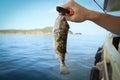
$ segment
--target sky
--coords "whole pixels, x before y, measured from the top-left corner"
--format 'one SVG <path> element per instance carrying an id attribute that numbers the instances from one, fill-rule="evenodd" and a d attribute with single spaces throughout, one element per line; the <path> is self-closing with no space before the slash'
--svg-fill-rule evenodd
<path id="1" fill-rule="evenodd" d="M 56 6 L 59 6 L 64 4 L 68 2 L 70 0 L 0 0 L 0 29 L 38 29 L 50 26 L 54 26 L 55 21 L 58 15 L 58 12 L 56 10 Z M 102 35 L 106 34 L 107 31 L 94 23 L 90 21 L 86 21 L 81 23 L 68 22 L 70 26 L 70 30 L 74 32 L 74 33 L 79 32 L 83 33 L 84 34 L 90 34 L 94 35 L 97 34 Z M 93 0 L 74 0 L 77 2 L 81 5 L 85 7 L 96 11 L 101 11 L 102 13 L 102 10 L 95 4 Z M 119 13 L 110 13 L 116 15 Z"/>

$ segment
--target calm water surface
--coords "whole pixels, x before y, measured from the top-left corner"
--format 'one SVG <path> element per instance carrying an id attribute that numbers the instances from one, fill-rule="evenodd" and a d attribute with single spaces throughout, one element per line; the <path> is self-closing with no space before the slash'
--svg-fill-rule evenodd
<path id="1" fill-rule="evenodd" d="M 68 65 L 70 72 L 70 74 L 68 75 L 60 75 L 59 70 L 59 62 L 55 53 L 53 49 L 53 36 L 51 35 L 0 35 L 0 80 L 89 80 L 89 78 L 90 70 L 94 63 L 94 57 L 97 50 L 103 43 L 104 41 L 104 37 L 96 36 L 75 35 L 69 35 L 68 38 L 68 43 L 67 48 L 68 54 L 66 58 L 66 64 Z"/>

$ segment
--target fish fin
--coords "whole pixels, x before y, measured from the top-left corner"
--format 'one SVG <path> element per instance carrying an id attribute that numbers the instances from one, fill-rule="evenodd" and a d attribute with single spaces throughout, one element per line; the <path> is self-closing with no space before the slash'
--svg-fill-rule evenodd
<path id="1" fill-rule="evenodd" d="M 60 74 L 65 75 L 69 74 L 70 73 L 66 65 L 61 65 L 60 70 Z"/>
<path id="2" fill-rule="evenodd" d="M 64 53 L 67 55 L 68 55 L 68 52 Z"/>
<path id="3" fill-rule="evenodd" d="M 69 54 L 66 52 L 65 55 L 67 59 L 69 55 Z"/>

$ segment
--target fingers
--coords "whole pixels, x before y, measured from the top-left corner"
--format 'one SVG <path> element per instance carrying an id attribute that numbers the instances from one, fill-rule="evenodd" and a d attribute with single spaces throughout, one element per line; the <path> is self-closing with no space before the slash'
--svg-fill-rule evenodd
<path id="1" fill-rule="evenodd" d="M 71 19 L 74 14 L 74 10 L 72 8 L 74 4 L 74 0 L 70 0 L 69 2 L 61 6 L 62 8 L 69 9 L 70 10 L 70 13 L 68 14 L 65 13 L 64 15 L 62 13 L 59 13 L 60 16 L 64 16 L 68 21 L 73 21 Z M 72 10 L 72 11 L 71 11 Z"/>
<path id="2" fill-rule="evenodd" d="M 69 16 L 65 16 L 65 17 L 67 21 L 71 21 Z"/>
<path id="3" fill-rule="evenodd" d="M 74 0 L 70 0 L 69 2 L 61 6 L 62 7 L 67 9 L 71 8 L 72 4 Z"/>
<path id="4" fill-rule="evenodd" d="M 60 7 L 62 7 L 68 9 L 69 8 L 68 4 L 65 4 Z"/>
<path id="5" fill-rule="evenodd" d="M 71 16 L 67 15 L 63 16 L 65 17 L 67 21 L 72 21 L 71 18 Z"/>
<path id="6" fill-rule="evenodd" d="M 75 0 L 71 0 L 69 1 L 73 1 Z"/>

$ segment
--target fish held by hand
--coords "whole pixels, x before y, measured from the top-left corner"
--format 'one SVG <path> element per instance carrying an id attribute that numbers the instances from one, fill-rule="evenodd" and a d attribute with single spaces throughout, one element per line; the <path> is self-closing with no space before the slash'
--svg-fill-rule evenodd
<path id="1" fill-rule="evenodd" d="M 67 74 L 69 74 L 69 71 L 65 63 L 65 56 L 67 52 L 66 50 L 67 46 L 67 37 L 69 29 L 69 23 L 68 25 L 67 21 L 64 16 L 58 16 L 55 22 L 54 28 L 53 32 L 54 30 L 54 47 L 56 54 L 57 54 L 60 61 L 60 73 L 64 75 Z"/>

